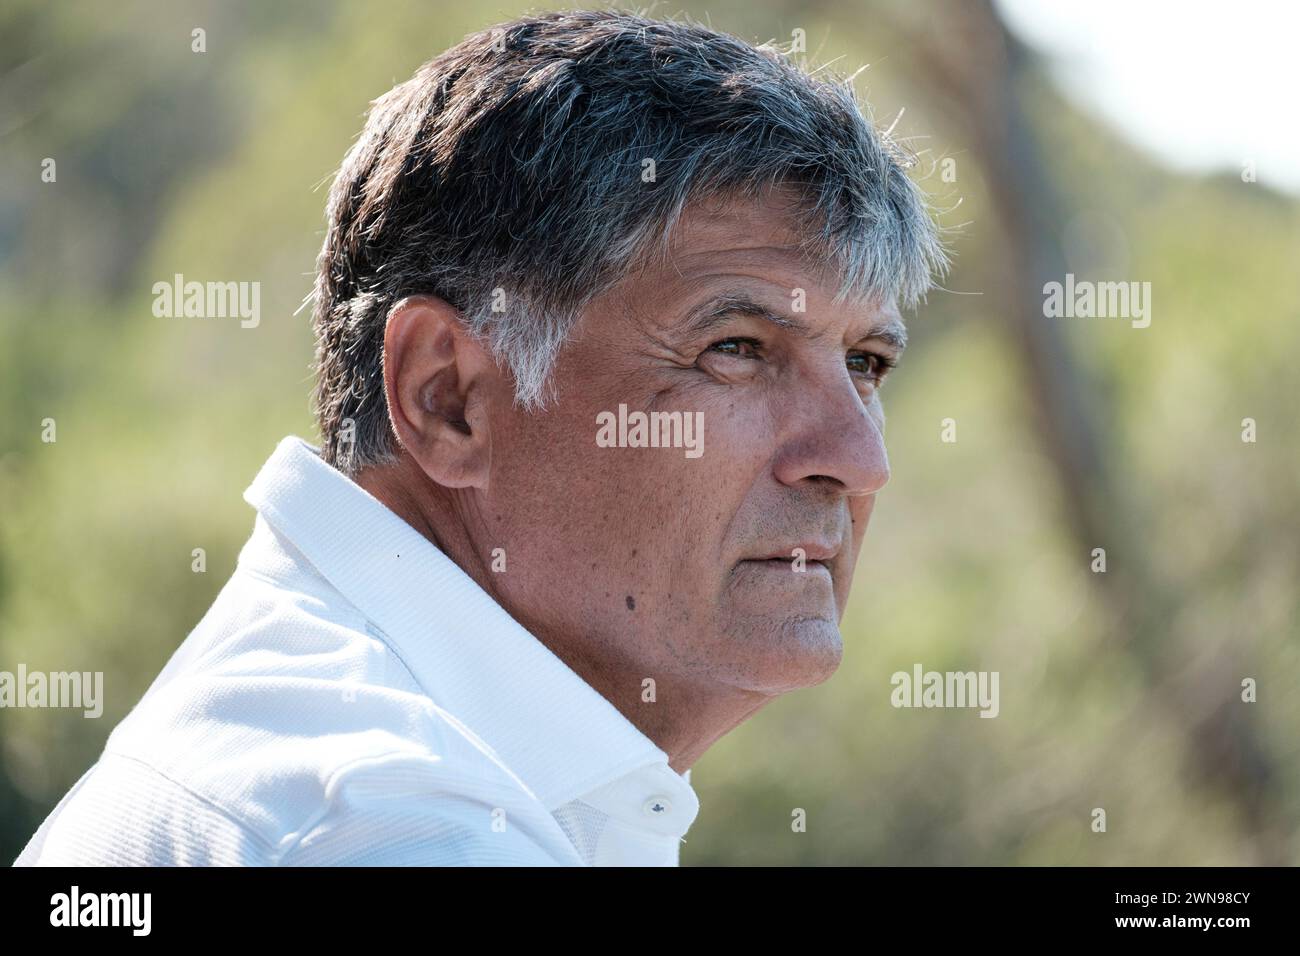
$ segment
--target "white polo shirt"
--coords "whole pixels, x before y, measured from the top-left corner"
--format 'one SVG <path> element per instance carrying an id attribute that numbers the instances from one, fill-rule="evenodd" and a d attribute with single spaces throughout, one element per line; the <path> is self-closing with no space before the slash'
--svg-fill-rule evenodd
<path id="1" fill-rule="evenodd" d="M 700 809 L 688 776 L 671 770 L 665 753 L 522 626 L 434 545 L 294 436 L 284 439 L 243 496 L 259 513 L 232 577 L 140 701 L 112 732 L 101 756 L 55 808 L 17 859 L 18 865 L 678 865 L 680 843 Z"/>

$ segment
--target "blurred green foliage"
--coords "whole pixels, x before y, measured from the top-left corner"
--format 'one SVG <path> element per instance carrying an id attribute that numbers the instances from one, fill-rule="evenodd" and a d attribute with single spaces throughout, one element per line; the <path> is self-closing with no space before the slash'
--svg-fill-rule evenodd
<path id="1" fill-rule="evenodd" d="M 1003 252 L 984 171 L 953 135 L 954 119 L 902 55 L 899 4 L 727 4 L 707 7 L 711 24 L 759 42 L 802 26 L 814 51 L 844 72 L 871 61 L 857 85 L 886 122 L 906 105 L 904 128 L 937 156 L 957 158 L 957 183 L 925 182 L 944 201 L 961 196 L 956 271 L 910 322 L 914 345 L 884 392 L 893 478 L 877 504 L 844 627 L 845 663 L 831 682 L 778 700 L 715 745 L 692 774 L 703 808 L 682 852 L 683 863 L 1080 864 L 1233 864 L 1298 861 L 1300 505 L 1297 493 L 1300 209 L 1295 199 L 1228 176 L 1201 179 L 1170 174 L 1064 103 L 1044 81 L 1022 100 L 1071 219 L 1059 224 L 1076 275 L 1153 282 L 1152 328 L 1080 320 L 1066 331 L 1105 443 L 1102 452 L 1133 510 L 1127 542 L 1108 551 L 1109 576 L 1139 565 L 1163 597 L 1139 629 L 1089 570 L 1091 546 L 1071 536 L 1068 498 L 1031 422 L 1037 401 L 1002 322 Z M 253 523 L 240 493 L 283 434 L 316 438 L 308 406 L 312 341 L 304 302 L 322 235 L 324 192 L 370 101 L 458 39 L 524 9 L 435 3 L 21 3 L 0 15 L 0 669 L 104 670 L 107 701 L 101 720 L 59 711 L 0 711 L 0 859 L 12 859 L 214 599 Z M 917 662 L 936 670 L 999 670 L 1002 714 L 892 709 L 889 676 Z M 235 320 L 155 319 L 151 285 L 175 275 L 262 282 L 262 323 L 249 330 Z M 1213 726 L 1238 728 L 1254 762 L 1228 784 L 1214 773 Z M 1241 678 L 1259 680 L 1259 704 L 1240 703 Z M 1107 808 L 1108 833 L 1090 832 L 1091 808 Z M 945 417 L 958 419 L 958 443 L 937 440 Z M 1259 442 L 1240 442 L 1241 419 L 1257 419 Z M 207 53 L 190 52 L 190 30 L 207 29 Z M 190 571 L 194 547 L 207 549 L 207 574 Z M 57 182 L 40 181 L 42 158 L 57 159 Z M 40 442 L 42 419 L 56 419 L 57 443 Z M 792 809 L 807 810 L 807 833 L 791 832 Z"/>

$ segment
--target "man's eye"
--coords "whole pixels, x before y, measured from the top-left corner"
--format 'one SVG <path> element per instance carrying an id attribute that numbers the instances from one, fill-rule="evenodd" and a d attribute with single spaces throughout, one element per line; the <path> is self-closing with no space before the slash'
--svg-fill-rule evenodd
<path id="1" fill-rule="evenodd" d="M 846 362 L 851 372 L 864 375 L 869 378 L 878 382 L 884 379 L 890 370 L 896 366 L 897 361 L 887 356 L 878 353 L 854 352 L 847 356 Z"/>
<path id="2" fill-rule="evenodd" d="M 758 340 L 737 337 L 721 340 L 710 345 L 706 351 L 714 351 L 743 358 L 757 358 L 761 344 Z"/>

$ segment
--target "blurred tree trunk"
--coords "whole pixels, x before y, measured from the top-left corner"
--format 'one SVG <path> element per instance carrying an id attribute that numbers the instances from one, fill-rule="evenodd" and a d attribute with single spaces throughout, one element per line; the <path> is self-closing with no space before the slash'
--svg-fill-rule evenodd
<path id="1" fill-rule="evenodd" d="M 1002 243 L 993 258 L 1001 272 L 991 277 L 989 312 L 1006 320 L 1008 337 L 1024 368 L 1033 406 L 1030 415 L 1040 444 L 1050 461 L 1066 507 L 1061 518 L 1075 540 L 1080 562 L 1087 562 L 1093 548 L 1106 547 L 1110 571 L 1091 577 L 1113 615 L 1113 632 L 1099 642 L 1098 655 L 1132 652 L 1164 711 L 1186 732 L 1194 777 L 1216 786 L 1237 809 L 1246 829 L 1256 837 L 1252 853 L 1259 864 L 1285 863 L 1275 773 L 1237 697 L 1239 666 L 1219 659 L 1186 676 L 1185 648 L 1170 629 L 1181 603 L 1179 592 L 1160 579 L 1142 542 L 1137 509 L 1118 475 L 1100 417 L 1107 407 L 1096 385 L 1090 387 L 1073 356 L 1062 325 L 1043 316 L 1043 283 L 1064 280 L 1066 267 L 1059 240 L 1066 213 L 1025 105 L 1025 93 L 1043 80 L 1033 73 L 1033 55 L 1011 36 L 988 0 L 942 0 L 932 5 L 882 4 L 871 12 L 900 38 L 896 55 L 913 62 L 910 74 L 929 85 L 924 94 L 962 123 L 960 132 L 986 176 L 994 218 L 982 240 Z"/>

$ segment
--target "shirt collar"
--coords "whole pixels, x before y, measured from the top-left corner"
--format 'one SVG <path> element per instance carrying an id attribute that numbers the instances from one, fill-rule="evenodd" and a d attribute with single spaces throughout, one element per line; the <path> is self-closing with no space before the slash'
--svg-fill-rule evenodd
<path id="1" fill-rule="evenodd" d="M 318 450 L 299 437 L 283 438 L 243 497 L 311 562 L 319 573 L 378 628 L 427 694 L 484 740 L 550 811 L 584 795 L 607 812 L 643 823 L 660 832 L 684 834 L 700 809 L 688 776 L 671 770 L 666 753 L 499 605 L 453 561 L 377 499 L 319 457 Z M 675 808 L 670 820 L 647 820 L 642 808 L 665 796 Z"/>

